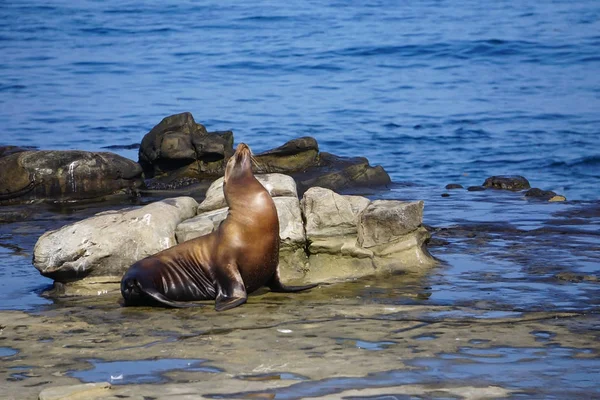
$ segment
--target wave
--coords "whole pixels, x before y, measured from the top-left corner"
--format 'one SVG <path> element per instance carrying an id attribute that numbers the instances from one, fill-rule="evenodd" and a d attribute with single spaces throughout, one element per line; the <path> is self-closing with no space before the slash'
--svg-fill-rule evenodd
<path id="1" fill-rule="evenodd" d="M 597 47 L 583 43 L 575 44 L 553 44 L 524 40 L 484 39 L 486 40 L 460 41 L 399 45 L 347 47 L 329 52 L 332 56 L 353 57 L 366 57 L 393 56 L 411 58 L 418 58 L 452 60 L 494 60 L 498 63 L 506 63 L 513 62 L 515 57 L 526 63 L 557 64 L 568 62 L 598 62 Z"/>

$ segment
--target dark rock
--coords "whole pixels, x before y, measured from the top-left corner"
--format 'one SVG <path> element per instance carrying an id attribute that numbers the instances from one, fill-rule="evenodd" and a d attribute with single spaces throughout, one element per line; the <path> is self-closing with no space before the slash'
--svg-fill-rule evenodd
<path id="1" fill-rule="evenodd" d="M 255 158 L 260 166 L 260 173 L 273 173 L 275 172 L 286 173 L 302 171 L 317 164 L 319 151 L 317 141 L 311 137 L 301 137 L 303 138 L 294 139 L 275 149 L 264 152 L 255 156 Z"/>
<path id="2" fill-rule="evenodd" d="M 452 183 L 445 186 L 445 189 L 449 190 L 456 189 L 462 189 L 463 187 L 463 186 L 459 184 Z"/>
<path id="3" fill-rule="evenodd" d="M 338 191 L 344 190 L 349 188 L 368 187 L 380 187 L 385 186 L 391 183 L 391 179 L 385 170 L 380 166 L 371 167 L 365 157 L 340 157 L 321 151 L 317 165 L 300 172 L 288 173 L 296 180 L 298 187 L 298 192 L 301 197 L 308 188 L 316 186 Z"/>
<path id="4" fill-rule="evenodd" d="M 443 193 L 442 192 L 441 197 L 450 197 L 450 194 L 448 193 Z"/>
<path id="5" fill-rule="evenodd" d="M 471 186 L 466 189 L 469 191 L 482 191 L 486 190 L 486 187 L 480 186 Z"/>
<path id="6" fill-rule="evenodd" d="M 555 196 L 557 196 L 556 192 L 550 191 L 542 190 L 538 188 L 530 188 L 525 194 L 526 197 L 534 198 L 544 200 L 549 200 Z"/>
<path id="7" fill-rule="evenodd" d="M 140 166 L 133 161 L 112 153 L 75 151 L 23 151 L 0 158 L 0 204 L 17 203 L 38 200 L 66 201 L 92 199 L 121 192 L 129 192 L 143 184 L 141 177 L 142 171 Z"/>
<path id="8" fill-rule="evenodd" d="M 231 131 L 208 133 L 204 126 L 195 122 L 191 113 L 187 112 L 166 117 L 147 134 L 143 138 L 139 152 L 139 161 L 147 178 L 151 178 L 168 172 L 175 177 L 215 178 L 223 174 L 225 162 L 233 153 L 233 135 Z"/>
<path id="9" fill-rule="evenodd" d="M 196 123 L 190 113 L 182 113 L 165 118 L 143 138 L 139 154 L 139 159 L 145 174 L 147 187 L 153 189 L 181 188 L 193 179 L 201 181 L 215 179 L 223 175 L 226 161 L 233 153 L 233 135 L 231 131 L 208 133 L 202 125 Z M 391 183 L 391 179 L 381 166 L 371 167 L 366 158 L 358 157 L 354 158 L 338 157 L 328 153 L 320 153 L 317 141 L 311 137 L 302 137 L 290 141 L 277 148 L 255 155 L 256 164 L 255 173 L 282 173 L 292 176 L 297 181 L 300 196 L 310 187 L 319 186 L 335 190 L 345 190 L 349 188 L 368 188 L 385 186 Z"/>
<path id="10" fill-rule="evenodd" d="M 531 188 L 527 179 L 521 176 L 493 176 L 488 178 L 487 178 L 483 184 L 484 187 L 505 190 L 518 191 Z"/>

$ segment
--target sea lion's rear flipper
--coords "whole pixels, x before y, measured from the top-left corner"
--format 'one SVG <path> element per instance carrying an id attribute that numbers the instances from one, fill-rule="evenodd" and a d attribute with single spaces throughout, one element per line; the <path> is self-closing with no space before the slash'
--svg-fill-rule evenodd
<path id="1" fill-rule="evenodd" d="M 152 305 L 147 303 L 154 301 L 164 306 L 178 308 L 197 307 L 202 305 L 198 304 L 175 301 L 167 298 L 166 296 L 152 287 L 145 288 L 136 278 L 123 279 L 121 291 L 125 301 L 125 306 L 133 306 Z"/>
<path id="2" fill-rule="evenodd" d="M 169 307 L 178 308 L 199 307 L 203 305 L 200 304 L 185 302 L 176 301 L 169 299 L 161 293 L 152 287 L 148 289 L 142 289 L 144 294 L 150 297 L 161 304 Z"/>
<path id="3" fill-rule="evenodd" d="M 319 283 L 305 285 L 299 286 L 287 286 L 282 283 L 279 274 L 279 268 L 277 268 L 270 281 L 266 284 L 270 289 L 271 291 L 276 292 L 284 293 L 289 292 L 296 292 L 305 290 L 313 288 L 319 285 Z"/>
<path id="4" fill-rule="evenodd" d="M 219 270 L 218 283 L 218 292 L 216 297 L 215 306 L 215 311 L 224 311 L 239 306 L 247 301 L 247 294 L 243 280 L 236 265 L 233 263 L 229 263 L 226 267 Z"/>

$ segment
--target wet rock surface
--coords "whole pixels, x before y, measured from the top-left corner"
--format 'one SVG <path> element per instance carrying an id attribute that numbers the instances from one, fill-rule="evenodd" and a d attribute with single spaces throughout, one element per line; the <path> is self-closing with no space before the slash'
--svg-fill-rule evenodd
<path id="1" fill-rule="evenodd" d="M 0 378 L 4 398 L 34 399 L 50 388 L 94 382 L 111 382 L 109 394 L 97 398 L 247 398 L 251 397 L 300 398 L 380 398 L 384 396 L 436 398 L 596 398 L 600 393 L 596 378 L 600 372 L 598 337 L 600 287 L 596 281 L 600 238 L 600 207 L 597 202 L 526 202 L 520 193 L 483 191 L 476 202 L 464 201 L 474 195 L 461 190 L 450 198 L 429 195 L 417 186 L 400 186 L 389 194 L 407 201 L 426 200 L 424 218 L 434 239 L 428 247 L 442 263 L 435 269 L 409 274 L 384 274 L 321 286 L 308 292 L 291 294 L 256 292 L 245 306 L 223 313 L 214 312 L 210 303 L 201 309 L 177 310 L 120 307 L 120 295 L 43 300 L 38 294 L 48 281 L 29 272 L 34 241 L 45 232 L 103 211 L 92 205 L 44 205 L 30 209 L 27 219 L 0 224 L 0 257 L 13 273 L 5 274 L 0 286 Z"/>

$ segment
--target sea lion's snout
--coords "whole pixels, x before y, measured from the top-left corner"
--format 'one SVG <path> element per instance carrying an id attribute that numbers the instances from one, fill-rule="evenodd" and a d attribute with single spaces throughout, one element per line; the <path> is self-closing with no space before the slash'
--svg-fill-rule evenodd
<path id="1" fill-rule="evenodd" d="M 248 145 L 244 143 L 239 143 L 236 149 L 236 152 L 240 152 L 241 151 L 246 150 L 250 151 L 250 149 Z"/>

